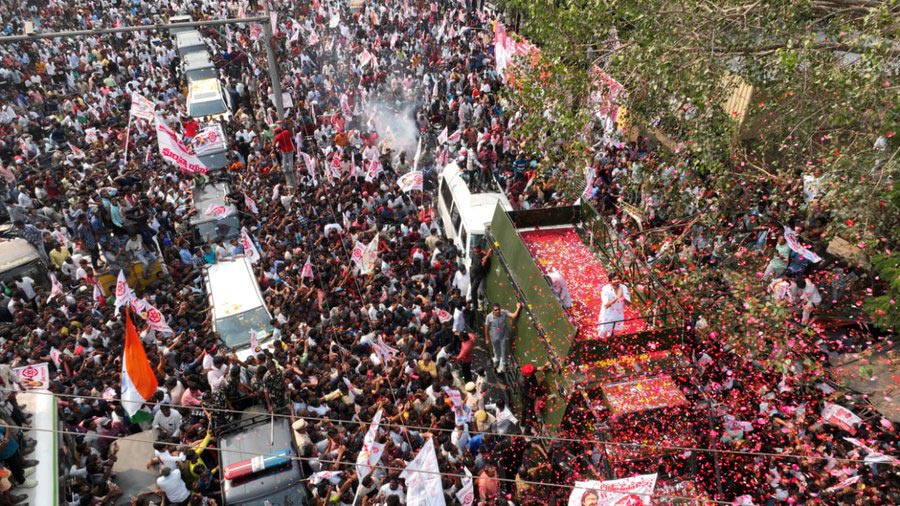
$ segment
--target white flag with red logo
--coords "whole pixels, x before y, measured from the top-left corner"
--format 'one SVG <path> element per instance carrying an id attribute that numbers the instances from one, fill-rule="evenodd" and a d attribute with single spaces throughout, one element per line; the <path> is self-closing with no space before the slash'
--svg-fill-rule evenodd
<path id="1" fill-rule="evenodd" d="M 131 116 L 150 121 L 154 119 L 155 115 L 155 104 L 150 100 L 144 97 L 140 94 L 136 92 L 133 92 L 131 98 L 131 107 L 130 112 Z"/>
<path id="2" fill-rule="evenodd" d="M 127 285 L 127 280 L 122 269 L 120 272 L 117 279 L 115 291 L 116 299 L 114 304 L 115 306 L 115 314 L 118 315 L 121 307 L 131 302 L 135 297 L 132 289 Z"/>
<path id="3" fill-rule="evenodd" d="M 435 308 L 433 312 L 438 319 L 441 323 L 446 323 L 452 319 L 452 315 L 447 311 L 439 308 Z"/>
<path id="4" fill-rule="evenodd" d="M 254 214 L 258 214 L 259 212 L 258 208 L 254 200 L 246 193 L 244 193 L 244 203 L 247 208 Z"/>
<path id="5" fill-rule="evenodd" d="M 260 254 L 246 227 L 241 228 L 240 242 L 245 254 L 250 261 L 250 262 L 254 264 L 260 260 Z"/>
<path id="6" fill-rule="evenodd" d="M 820 256 L 811 251 L 800 242 L 796 233 L 792 228 L 785 226 L 784 229 L 784 237 L 790 249 L 799 254 L 811 262 L 816 263 L 820 262 L 822 260 Z"/>
<path id="7" fill-rule="evenodd" d="M 95 283 L 93 287 L 93 291 L 92 298 L 95 303 L 101 304 L 105 304 L 105 299 L 102 293 L 99 283 Z"/>
<path id="8" fill-rule="evenodd" d="M 72 151 L 74 157 L 80 159 L 86 158 L 85 157 L 84 151 L 79 148 L 73 144 L 69 143 L 70 150 Z"/>
<path id="9" fill-rule="evenodd" d="M 250 332 L 250 349 L 254 351 L 257 351 L 259 347 L 259 344 L 257 332 L 253 329 L 251 329 Z"/>
<path id="10" fill-rule="evenodd" d="M 314 278 L 313 270 L 311 262 L 311 256 L 308 256 L 307 260 L 302 268 L 301 274 L 301 278 Z"/>
<path id="11" fill-rule="evenodd" d="M 397 183 L 401 191 L 407 193 L 413 190 L 417 190 L 421 191 L 423 188 L 423 178 L 422 171 L 411 171 L 404 174 L 398 179 Z"/>
<path id="12" fill-rule="evenodd" d="M 442 132 L 438 135 L 437 139 L 440 145 L 441 144 L 442 145 L 446 143 L 449 137 L 448 127 L 445 126 L 445 127 Z"/>
<path id="13" fill-rule="evenodd" d="M 364 437 L 363 446 L 362 450 L 357 454 L 356 469 L 357 473 L 360 480 L 364 479 L 372 471 L 372 467 L 379 462 L 384 451 L 385 444 L 375 442 L 378 435 L 380 422 L 383 414 L 381 409 L 379 409 L 372 421 L 368 430 Z"/>
<path id="14" fill-rule="evenodd" d="M 364 161 L 366 168 L 366 175 L 365 179 L 367 182 L 371 182 L 375 180 L 383 171 L 383 167 L 380 161 L 376 159 L 374 160 L 368 160 Z"/>
<path id="15" fill-rule="evenodd" d="M 309 174 L 312 178 L 315 184 L 317 184 L 316 163 L 314 159 L 309 155 L 301 151 L 300 154 L 300 158 Z"/>
<path id="16" fill-rule="evenodd" d="M 234 207 L 226 205 L 218 204 L 210 204 L 204 212 L 205 215 L 216 219 L 217 220 L 221 220 L 226 218 L 232 214 L 233 208 Z"/>
<path id="17" fill-rule="evenodd" d="M 51 291 L 47 300 L 48 304 L 54 297 L 60 296 L 64 296 L 64 293 L 62 285 L 53 273 L 50 274 L 51 286 Z"/>
<path id="18" fill-rule="evenodd" d="M 140 299 L 143 303 L 143 311 L 139 313 L 145 319 L 147 324 L 154 330 L 166 334 L 173 334 L 174 332 L 167 323 L 165 318 L 161 312 L 155 307 L 144 299 Z"/>

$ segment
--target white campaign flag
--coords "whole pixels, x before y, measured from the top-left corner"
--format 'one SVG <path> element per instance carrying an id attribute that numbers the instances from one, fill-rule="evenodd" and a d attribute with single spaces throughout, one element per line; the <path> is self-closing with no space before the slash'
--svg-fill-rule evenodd
<path id="1" fill-rule="evenodd" d="M 367 246 L 360 242 L 356 243 L 351 254 L 351 259 L 357 266 L 360 270 L 360 274 L 365 275 L 369 273 L 374 269 L 377 257 L 379 239 L 379 235 L 377 234 Z"/>
<path id="2" fill-rule="evenodd" d="M 461 479 L 462 484 L 460 489 L 455 493 L 456 497 L 462 506 L 471 506 L 474 502 L 474 491 L 472 474 L 467 467 L 463 467 L 466 476 Z"/>
<path id="3" fill-rule="evenodd" d="M 407 485 L 407 495 L 406 506 L 446 506 L 440 472 L 435 452 L 433 438 L 428 440 L 413 460 L 409 462 L 400 477 L 404 479 Z"/>
<path id="4" fill-rule="evenodd" d="M 197 173 L 204 174 L 208 172 L 207 168 L 184 144 L 179 138 L 178 134 L 166 125 L 160 117 L 156 116 L 156 128 L 158 144 L 161 157 L 175 164 L 185 174 L 192 175 Z"/>
<path id="5" fill-rule="evenodd" d="M 421 171 L 411 171 L 402 175 L 397 181 L 400 190 L 406 193 L 413 190 L 417 190 L 421 191 L 423 188 L 423 177 Z"/>
<path id="6" fill-rule="evenodd" d="M 65 296 L 63 288 L 61 284 L 53 273 L 50 274 L 51 286 L 51 291 L 47 300 L 48 304 L 55 296 Z"/>
<path id="7" fill-rule="evenodd" d="M 241 228 L 240 242 L 245 254 L 250 261 L 250 262 L 254 264 L 260 260 L 260 254 L 246 227 Z"/>
<path id="8" fill-rule="evenodd" d="M 133 291 L 129 286 L 123 270 L 121 269 L 117 279 L 115 290 L 115 314 L 118 315 L 121 306 L 128 304 L 135 298 Z"/>
<path id="9" fill-rule="evenodd" d="M 568 506 L 581 506 L 584 502 L 582 498 L 586 495 L 594 495 L 597 500 L 593 503 L 599 506 L 611 506 L 623 504 L 650 505 L 657 478 L 657 473 L 646 475 L 639 475 L 616 480 L 600 481 L 593 480 L 585 481 L 576 481 L 569 497 Z"/>
<path id="10" fill-rule="evenodd" d="M 131 116 L 150 121 L 154 119 L 155 115 L 155 104 L 150 100 L 144 97 L 140 94 L 136 92 L 133 92 L 131 98 L 131 107 L 130 112 Z"/>
<path id="11" fill-rule="evenodd" d="M 169 327 L 163 314 L 154 306 L 144 299 L 133 298 L 130 302 L 131 306 L 135 313 L 145 320 L 148 325 L 154 330 L 166 334 L 174 334 L 173 330 Z"/>
<path id="12" fill-rule="evenodd" d="M 791 227 L 784 226 L 784 237 L 790 249 L 799 254 L 808 260 L 814 263 L 818 263 L 822 260 L 819 256 L 805 247 L 800 242 L 796 233 Z"/>
<path id="13" fill-rule="evenodd" d="M 364 437 L 363 448 L 358 454 L 356 462 L 356 468 L 359 480 L 363 479 L 371 473 L 373 466 L 379 462 L 384 451 L 385 444 L 376 442 L 380 423 L 383 413 L 380 408 L 373 419 L 367 432 Z"/>

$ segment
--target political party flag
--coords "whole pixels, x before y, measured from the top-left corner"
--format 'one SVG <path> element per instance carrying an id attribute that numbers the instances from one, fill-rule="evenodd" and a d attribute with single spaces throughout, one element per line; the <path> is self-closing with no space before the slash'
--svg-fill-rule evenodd
<path id="1" fill-rule="evenodd" d="M 808 260 L 814 263 L 818 263 L 822 260 L 819 256 L 805 247 L 800 242 L 796 233 L 791 227 L 784 226 L 784 237 L 790 249 L 799 254 Z"/>
<path id="2" fill-rule="evenodd" d="M 371 182 L 375 180 L 383 171 L 383 167 L 380 161 L 376 159 L 372 160 L 368 160 L 364 161 L 366 168 L 366 174 L 365 179 L 367 182 Z"/>
<path id="3" fill-rule="evenodd" d="M 210 204 L 204 212 L 205 215 L 219 220 L 226 218 L 232 214 L 233 207 L 227 205 L 217 204 Z"/>
<path id="4" fill-rule="evenodd" d="M 180 139 L 177 133 L 165 124 L 165 123 L 159 116 L 155 116 L 157 139 L 161 157 L 173 163 L 185 174 L 192 175 L 197 173 L 204 174 L 208 172 L 207 167 L 187 147 Z"/>
<path id="5" fill-rule="evenodd" d="M 254 214 L 258 214 L 259 212 L 258 208 L 254 200 L 246 193 L 244 193 L 244 203 L 247 208 Z"/>
<path id="6" fill-rule="evenodd" d="M 318 44 L 319 40 L 319 38 L 316 31 L 312 30 L 309 35 L 308 38 L 308 44 L 311 46 Z"/>
<path id="7" fill-rule="evenodd" d="M 380 423 L 382 416 L 382 410 L 379 409 L 372 421 L 368 430 L 364 437 L 363 446 L 362 450 L 358 454 L 356 464 L 357 473 L 360 480 L 364 479 L 372 471 L 372 467 L 379 462 L 383 453 L 385 445 L 381 443 L 376 442 Z"/>
<path id="8" fill-rule="evenodd" d="M 122 364 L 121 383 L 121 400 L 123 405 L 133 422 L 139 422 L 137 414 L 143 404 L 154 395 L 158 386 L 157 378 L 144 350 L 143 345 L 131 320 L 130 313 L 126 310 L 125 340 Z"/>
<path id="9" fill-rule="evenodd" d="M 313 270 L 311 262 L 311 256 L 308 256 L 307 260 L 303 266 L 301 272 L 301 278 L 314 278 Z"/>
<path id="10" fill-rule="evenodd" d="M 594 173 L 593 169 L 590 167 L 586 167 L 584 171 L 586 186 L 581 195 L 581 198 L 586 200 L 590 199 L 593 193 Z M 532 177 L 532 182 L 534 179 Z"/>
<path id="11" fill-rule="evenodd" d="M 123 270 L 120 270 L 117 280 L 115 290 L 116 299 L 115 300 L 115 314 L 118 315 L 121 306 L 125 305 L 131 302 L 135 297 L 132 289 L 128 286 L 127 281 Z"/>
<path id="12" fill-rule="evenodd" d="M 474 491 L 472 474 L 467 467 L 463 467 L 466 476 L 461 479 L 461 487 L 455 494 L 458 500 L 462 506 L 471 506 L 474 502 Z"/>
<path id="13" fill-rule="evenodd" d="M 452 134 L 448 137 L 448 141 L 452 143 L 456 143 L 460 141 L 462 132 L 463 131 L 458 129 Z"/>
<path id="14" fill-rule="evenodd" d="M 444 496 L 440 471 L 436 457 L 433 438 L 428 440 L 416 456 L 406 467 L 400 476 L 407 483 L 407 491 L 406 506 L 446 506 Z"/>
<path id="15" fill-rule="evenodd" d="M 423 188 L 423 178 L 422 171 L 411 171 L 404 174 L 398 179 L 397 183 L 401 191 L 407 193 L 413 190 L 417 190 L 421 191 Z"/>
<path id="16" fill-rule="evenodd" d="M 310 483 L 313 485 L 318 485 L 322 481 L 329 481 L 336 485 L 340 482 L 340 476 L 342 475 L 342 471 L 334 471 L 330 470 L 328 471 L 323 471 L 315 472 L 310 478 Z M 338 483 L 334 483 L 334 480 L 338 480 Z"/>
<path id="17" fill-rule="evenodd" d="M 316 167 L 316 163 L 314 159 L 309 155 L 301 151 L 300 154 L 300 158 L 309 174 L 313 178 L 314 182 L 317 180 Z"/>
<path id="18" fill-rule="evenodd" d="M 69 146 L 75 158 L 81 159 L 85 158 L 85 156 L 84 151 L 79 148 L 73 144 L 72 143 L 68 143 Z"/>
<path id="19" fill-rule="evenodd" d="M 438 319 L 442 323 L 446 323 L 452 319 L 452 315 L 447 311 L 439 308 L 435 308 L 433 312 Z"/>
<path id="20" fill-rule="evenodd" d="M 358 241 L 357 241 L 351 254 L 351 260 L 359 267 L 361 275 L 369 274 L 374 268 L 378 249 L 379 235 L 377 234 L 367 246 Z"/>
<path id="21" fill-rule="evenodd" d="M 241 231 L 240 242 L 245 254 L 250 261 L 250 262 L 254 264 L 260 260 L 260 254 L 246 227 L 242 227 Z"/>
<path id="22" fill-rule="evenodd" d="M 173 330 L 171 329 L 162 313 L 154 306 L 148 302 L 145 301 L 145 307 L 144 316 L 148 325 L 154 330 L 164 334 L 174 334 Z"/>
<path id="23" fill-rule="evenodd" d="M 154 119 L 155 115 L 155 105 L 154 103 L 137 92 L 133 92 L 131 98 L 131 107 L 130 112 L 131 116 L 150 121 Z"/>
<path id="24" fill-rule="evenodd" d="M 51 291 L 47 300 L 48 304 L 54 297 L 60 296 L 64 296 L 64 293 L 62 285 L 53 273 L 50 274 L 51 286 Z"/>
<path id="25" fill-rule="evenodd" d="M 250 336 L 250 350 L 256 351 L 259 347 L 259 344 L 257 332 L 253 329 L 252 328 L 249 332 Z"/>
<path id="26" fill-rule="evenodd" d="M 449 137 L 448 127 L 445 126 L 445 127 L 442 132 L 438 135 L 437 139 L 440 145 L 441 144 L 442 145 L 446 143 Z"/>
<path id="27" fill-rule="evenodd" d="M 62 353 L 56 348 L 51 346 L 50 355 L 51 360 L 58 369 L 61 363 L 61 359 Z"/>
<path id="28" fill-rule="evenodd" d="M 105 305 L 105 298 L 102 293 L 99 283 L 95 283 L 93 287 L 93 291 L 92 298 L 94 302 L 101 305 Z"/>

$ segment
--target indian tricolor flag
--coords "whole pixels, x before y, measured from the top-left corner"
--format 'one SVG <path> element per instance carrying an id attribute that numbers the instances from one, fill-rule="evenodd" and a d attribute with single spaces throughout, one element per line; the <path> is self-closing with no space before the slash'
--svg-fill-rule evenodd
<path id="1" fill-rule="evenodd" d="M 146 355 L 144 348 L 130 317 L 130 311 L 126 310 L 125 343 L 122 363 L 121 394 L 122 404 L 134 422 L 140 422 L 144 419 L 149 420 L 149 413 L 142 411 L 136 416 L 143 404 L 152 397 L 158 386 L 158 381 Z"/>

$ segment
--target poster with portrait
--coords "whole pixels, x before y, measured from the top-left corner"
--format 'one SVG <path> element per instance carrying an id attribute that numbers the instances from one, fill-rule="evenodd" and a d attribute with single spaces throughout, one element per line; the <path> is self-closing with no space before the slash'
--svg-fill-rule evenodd
<path id="1" fill-rule="evenodd" d="M 643 506 L 651 504 L 651 497 L 657 481 L 657 473 L 645 475 L 640 475 L 616 480 L 602 481 L 591 480 L 587 481 L 576 481 L 568 502 L 568 506 Z"/>

